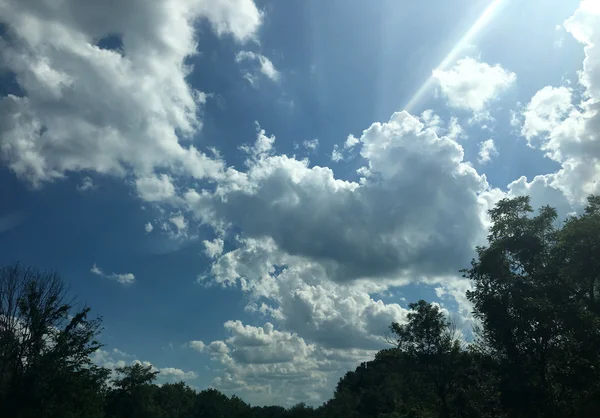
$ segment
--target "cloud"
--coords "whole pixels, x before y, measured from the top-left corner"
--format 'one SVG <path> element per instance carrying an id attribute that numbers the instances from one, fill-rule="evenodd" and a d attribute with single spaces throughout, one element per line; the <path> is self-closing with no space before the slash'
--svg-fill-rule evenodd
<path id="1" fill-rule="evenodd" d="M 263 13 L 258 10 L 253 0 L 200 0 L 197 4 L 199 14 L 206 17 L 212 25 L 217 34 L 224 35 L 231 33 L 238 41 L 245 41 L 255 36 L 257 29 L 261 25 L 263 18 Z"/>
<path id="2" fill-rule="evenodd" d="M 205 344 L 201 341 L 197 340 L 193 341 L 190 341 L 188 344 L 189 347 L 194 349 L 195 350 L 200 352 L 204 352 L 205 348 L 206 348 Z"/>
<path id="3" fill-rule="evenodd" d="M 488 140 L 480 142 L 479 145 L 478 161 L 481 165 L 491 161 L 492 157 L 497 156 L 498 152 L 494 143 L 493 139 L 488 139 Z"/>
<path id="4" fill-rule="evenodd" d="M 428 129 L 416 118 L 405 112 L 397 112 L 387 123 L 375 123 L 365 130 L 360 138 L 359 152 L 366 162 L 368 176 L 361 184 L 337 179 L 332 170 L 324 167 L 309 167 L 307 162 L 285 156 L 263 153 L 260 157 L 247 161 L 248 170 L 219 183 L 214 192 L 189 189 L 184 196 L 189 208 L 200 222 L 220 228 L 227 225 L 238 227 L 247 238 L 269 237 L 285 253 L 306 257 L 322 265 L 332 280 L 347 281 L 364 277 L 383 278 L 445 274 L 454 273 L 469 262 L 475 245 L 486 236 L 482 221 L 486 208 L 478 196 L 489 188 L 485 179 L 463 160 L 463 150 L 459 144 Z M 259 133 L 256 147 L 263 139 L 265 133 Z"/>
<path id="5" fill-rule="evenodd" d="M 319 146 L 319 141 L 316 137 L 315 139 L 309 140 L 304 140 L 302 144 L 306 150 L 312 152 L 316 152 L 316 151 Z"/>
<path id="6" fill-rule="evenodd" d="M 80 192 L 84 192 L 88 190 L 92 190 L 96 188 L 94 184 L 92 179 L 88 176 L 87 176 L 82 179 L 81 183 L 76 186 L 76 190 Z"/>
<path id="7" fill-rule="evenodd" d="M 150 233 L 152 232 L 154 227 L 153 226 L 151 222 L 148 222 L 149 223 L 145 224 L 145 226 L 144 228 L 146 233 Z"/>
<path id="8" fill-rule="evenodd" d="M 485 110 L 488 104 L 514 83 L 516 79 L 516 75 L 497 64 L 492 66 L 469 57 L 460 60 L 451 68 L 447 70 L 434 70 L 433 75 L 440 87 L 442 93 L 447 99 L 450 106 L 455 108 L 468 110 L 479 113 Z"/>
<path id="9" fill-rule="evenodd" d="M 212 381 L 214 387 L 227 393 L 234 393 L 242 396 L 253 404 L 262 405 L 275 403 L 290 406 L 302 401 L 311 404 L 319 404 L 331 395 L 332 388 L 341 376 L 345 366 L 355 366 L 373 356 L 374 352 L 362 350 L 325 350 L 308 343 L 296 334 L 277 330 L 269 321 L 262 326 L 245 325 L 240 321 L 228 321 L 223 326 L 230 336 L 224 341 L 215 341 L 207 346 L 203 345 L 202 352 L 208 353 L 223 372 Z"/>
<path id="10" fill-rule="evenodd" d="M 524 122 L 520 133 L 529 141 L 538 136 L 549 133 L 559 126 L 560 124 L 573 109 L 571 89 L 564 87 L 557 87 L 547 86 L 535 93 L 527 106 L 523 114 Z"/>
<path id="11" fill-rule="evenodd" d="M 227 286 L 239 285 L 250 299 L 246 310 L 269 317 L 287 330 L 293 331 L 305 338 L 322 346 L 339 349 L 370 349 L 381 348 L 381 338 L 392 321 L 401 321 L 405 316 L 405 309 L 394 303 L 386 304 L 369 296 L 388 287 L 368 282 L 338 284 L 328 279 L 326 268 L 305 258 L 285 254 L 269 239 L 246 239 L 240 242 L 240 247 L 221 256 L 214 262 L 207 277 L 202 280 Z"/>
<path id="12" fill-rule="evenodd" d="M 241 63 L 245 61 L 256 62 L 258 65 L 258 70 L 266 77 L 271 80 L 276 82 L 280 79 L 280 75 L 279 71 L 275 68 L 273 64 L 268 58 L 261 54 L 250 51 L 241 51 L 236 54 L 235 59 L 237 63 Z M 253 84 L 255 81 L 255 76 L 250 72 L 245 72 L 245 78 Z"/>
<path id="13" fill-rule="evenodd" d="M 105 274 L 95 263 L 90 270 L 90 272 L 101 277 L 116 281 L 124 285 L 129 285 L 135 283 L 135 278 L 134 274 L 130 273 L 116 274 L 118 273 Z"/>
<path id="14" fill-rule="evenodd" d="M 194 23 L 197 19 L 208 19 L 219 35 L 231 34 L 238 41 L 249 40 L 260 26 L 262 15 L 251 0 L 167 0 L 163 2 L 134 1 L 104 3 L 100 8 L 91 0 L 68 0 L 59 2 L 11 2 L 4 5 L 0 19 L 7 29 L 0 42 L 0 69 L 14 74 L 25 96 L 8 95 L 0 99 L 0 157 L 12 171 L 35 186 L 63 177 L 69 172 L 86 170 L 118 176 L 131 172 L 142 177 L 153 174 L 155 167 L 184 173 L 195 178 L 215 178 L 223 169 L 222 162 L 212 159 L 192 146 L 184 147 L 178 139 L 193 136 L 202 126 L 199 116 L 206 95 L 191 88 L 185 79 L 192 70 L 184 61 L 196 53 L 197 42 Z M 111 49 L 98 46 L 107 37 L 117 38 L 118 47 Z"/>
<path id="15" fill-rule="evenodd" d="M 152 371 L 159 372 L 157 379 L 158 383 L 186 381 L 197 379 L 198 375 L 193 371 L 185 371 L 181 369 L 172 367 L 158 368 L 148 361 L 143 361 L 136 359 L 131 359 L 136 357 L 115 348 L 110 351 L 104 349 L 100 349 L 91 354 L 91 358 L 94 363 L 98 365 L 112 370 L 112 378 L 116 377 L 115 369 L 131 365 L 140 364 L 146 367 L 150 366 Z"/>
<path id="16" fill-rule="evenodd" d="M 224 242 L 221 238 L 217 238 L 212 241 L 204 240 L 203 243 L 205 247 L 205 254 L 210 258 L 214 258 L 222 254 L 224 245 Z"/>
<path id="17" fill-rule="evenodd" d="M 555 173 L 538 176 L 529 182 L 524 178 L 519 179 L 508 186 L 516 193 L 531 193 L 535 196 L 547 196 L 553 199 L 543 203 L 567 209 L 569 204 L 577 208 L 585 204 L 587 195 L 600 193 L 600 185 L 597 181 L 600 177 L 600 51 L 596 45 L 600 45 L 600 11 L 597 2 L 583 0 L 573 16 L 566 20 L 563 26 L 574 38 L 584 46 L 585 57 L 582 70 L 579 75 L 579 83 L 584 89 L 580 102 L 575 104 L 570 88 L 546 86 L 536 93 L 526 107 L 522 117 L 524 121 L 521 132 L 528 139 L 530 146 L 544 151 L 546 156 L 561 165 L 560 170 Z"/>
<path id="18" fill-rule="evenodd" d="M 139 197 L 143 200 L 150 202 L 164 201 L 175 196 L 175 188 L 169 175 L 165 174 L 161 174 L 157 176 L 153 175 L 151 176 L 136 178 L 135 184 Z"/>
<path id="19" fill-rule="evenodd" d="M 169 219 L 170 223 L 175 226 L 178 235 L 186 234 L 188 226 L 188 223 L 183 215 L 179 214 L 179 215 L 174 216 Z"/>

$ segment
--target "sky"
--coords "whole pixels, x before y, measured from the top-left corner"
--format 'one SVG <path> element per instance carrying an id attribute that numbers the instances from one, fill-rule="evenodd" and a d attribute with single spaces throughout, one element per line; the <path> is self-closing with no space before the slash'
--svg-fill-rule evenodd
<path id="1" fill-rule="evenodd" d="M 93 360 L 110 368 L 141 361 L 160 370 L 159 383 L 182 380 L 198 390 L 212 387 L 257 405 L 306 403 L 318 405 L 330 397 L 339 378 L 386 346 L 382 339 L 391 323 L 405 321 L 408 304 L 422 298 L 438 304 L 468 332 L 472 310 L 463 293 L 471 286 L 458 271 L 469 266 L 477 245 L 485 245 L 489 220 L 487 212 L 499 199 L 529 194 L 533 207 L 555 206 L 561 218 L 581 211 L 589 194 L 600 193 L 600 4 L 595 0 L 430 0 L 419 2 L 356 0 L 136 0 L 99 2 L 91 0 L 0 0 L 0 265 L 16 262 L 59 272 L 78 301 L 103 318 L 102 348 Z"/>

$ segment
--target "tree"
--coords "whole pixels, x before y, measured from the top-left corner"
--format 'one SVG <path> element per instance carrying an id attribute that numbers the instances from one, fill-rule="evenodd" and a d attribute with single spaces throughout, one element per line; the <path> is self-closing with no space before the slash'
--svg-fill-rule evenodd
<path id="1" fill-rule="evenodd" d="M 89 307 L 75 311 L 72 303 L 68 302 L 63 282 L 56 273 L 23 268 L 19 264 L 0 268 L 0 408 L 12 417 L 102 417 L 102 405 L 108 371 L 91 363 L 90 355 L 102 346 L 96 339 L 100 330 L 100 319 L 88 320 Z"/>
<path id="2" fill-rule="evenodd" d="M 543 206 L 535 217 L 527 196 L 501 200 L 490 213 L 493 223 L 488 240 L 488 246 L 477 248 L 478 257 L 464 275 L 473 281 L 473 290 L 467 293 L 467 297 L 474 305 L 475 316 L 481 321 L 482 329 L 479 345 L 497 365 L 501 398 L 505 411 L 512 416 L 586 416 L 591 409 L 598 414 L 598 373 L 600 345 L 596 289 L 600 271 L 600 202 L 597 197 L 590 197 L 588 206 L 582 216 L 569 218 L 561 228 L 556 222 L 557 214 L 553 208 Z M 584 403 L 585 414 L 581 415 Z"/>
<path id="3" fill-rule="evenodd" d="M 408 305 L 411 310 L 407 316 L 408 322 L 402 325 L 394 323 L 389 327 L 395 338 L 396 346 L 404 355 L 403 359 L 406 371 L 413 373 L 421 373 L 432 384 L 439 403 L 439 417 L 446 418 L 451 416 L 450 400 L 452 388 L 456 380 L 458 371 L 455 366 L 461 353 L 460 342 L 456 336 L 454 328 L 437 305 L 430 304 L 423 300 Z"/>
<path id="4" fill-rule="evenodd" d="M 107 417 L 114 418 L 161 418 L 161 413 L 160 408 L 156 405 L 155 396 L 158 388 L 152 383 L 158 375 L 158 371 L 154 371 L 151 365 L 142 365 L 140 362 L 135 364 L 118 368 L 116 369 L 117 377 L 113 379 L 113 388 L 107 396 L 106 413 Z"/>

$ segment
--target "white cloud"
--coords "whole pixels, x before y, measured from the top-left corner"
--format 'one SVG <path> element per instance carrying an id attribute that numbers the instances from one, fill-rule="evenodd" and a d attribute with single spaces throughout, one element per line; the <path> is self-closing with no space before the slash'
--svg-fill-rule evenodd
<path id="1" fill-rule="evenodd" d="M 172 183 L 172 180 L 168 174 L 160 174 L 159 176 L 151 175 L 151 176 L 136 178 L 135 183 L 139 198 L 143 200 L 150 202 L 164 201 L 175 196 L 175 187 Z"/>
<path id="2" fill-rule="evenodd" d="M 240 247 L 225 254 L 214 262 L 206 280 L 228 286 L 238 283 L 250 299 L 247 310 L 257 312 L 270 317 L 279 324 L 309 340 L 323 346 L 342 349 L 358 348 L 363 349 L 373 349 L 381 346 L 381 338 L 392 321 L 399 321 L 404 318 L 405 310 L 396 304 L 386 304 L 373 298 L 368 294 L 385 289 L 386 285 L 378 285 L 371 282 L 362 282 L 350 284 L 338 284 L 329 280 L 326 269 L 319 264 L 302 257 L 290 256 L 279 250 L 272 240 L 245 239 L 240 243 Z"/>
<path id="3" fill-rule="evenodd" d="M 236 54 L 235 60 L 238 64 L 245 61 L 256 62 L 258 63 L 258 69 L 262 74 L 268 78 L 273 81 L 277 81 L 280 79 L 280 75 L 279 71 L 275 68 L 273 64 L 268 58 L 261 54 L 250 51 L 241 51 Z M 254 77 L 251 73 L 247 72 L 245 76 L 252 84 L 254 81 Z"/>
<path id="4" fill-rule="evenodd" d="M 521 133 L 529 142 L 533 138 L 543 134 L 547 134 L 556 128 L 565 118 L 573 108 L 571 90 L 565 87 L 560 87 L 556 88 L 547 86 L 537 92 L 528 104 L 524 112 L 524 123 L 522 127 Z M 519 119 L 514 118 L 516 125 Z"/>
<path id="5" fill-rule="evenodd" d="M 454 141 L 457 141 L 466 137 L 466 136 L 462 127 L 459 123 L 457 118 L 456 117 L 452 117 L 449 122 L 447 131 L 446 136 L 450 139 Z"/>
<path id="6" fill-rule="evenodd" d="M 195 350 L 200 352 L 204 352 L 206 346 L 203 342 L 198 340 L 193 340 L 195 341 L 190 341 L 188 344 L 189 347 L 194 349 Z"/>
<path id="7" fill-rule="evenodd" d="M 434 70 L 433 75 L 439 84 L 442 93 L 447 99 L 450 106 L 457 108 L 470 110 L 476 113 L 484 111 L 488 104 L 514 83 L 516 79 L 516 75 L 497 64 L 492 66 L 469 57 L 460 60 L 451 68 L 447 70 Z"/>
<path id="8" fill-rule="evenodd" d="M 189 190 L 184 197 L 199 221 L 221 227 L 231 224 L 240 227 L 246 237 L 271 237 L 282 251 L 315 260 L 325 267 L 330 278 L 341 282 L 363 277 L 387 277 L 431 275 L 453 273 L 467 264 L 473 253 L 473 246 L 486 235 L 481 220 L 486 209 L 477 196 L 488 189 L 487 181 L 463 160 L 463 147 L 446 137 L 440 137 L 406 112 L 398 112 L 387 123 L 375 123 L 364 131 L 360 139 L 360 155 L 367 160 L 371 175 L 362 184 L 336 179 L 331 168 L 309 167 L 307 162 L 280 155 L 263 154 L 258 158 L 247 161 L 248 170 L 219 183 L 214 192 Z"/>
<path id="9" fill-rule="evenodd" d="M 196 372 L 190 371 L 186 372 L 178 368 L 167 367 L 165 368 L 156 368 L 159 372 L 159 376 L 164 379 L 174 381 L 178 381 L 193 380 L 197 378 L 198 376 Z"/>
<path id="10" fill-rule="evenodd" d="M 240 321 L 228 321 L 223 325 L 230 336 L 226 341 L 215 341 L 207 346 L 203 345 L 202 352 L 207 352 L 218 365 L 222 373 L 213 380 L 214 387 L 227 393 L 234 393 L 242 396 L 255 405 L 275 404 L 292 405 L 302 401 L 311 404 L 320 404 L 330 395 L 333 387 L 347 367 L 355 367 L 362 361 L 372 358 L 374 352 L 362 350 L 327 350 L 308 343 L 296 334 L 277 330 L 272 324 L 267 322 L 261 327 L 245 325 Z"/>
<path id="11" fill-rule="evenodd" d="M 262 22 L 263 17 L 263 13 L 258 10 L 253 0 L 201 0 L 195 2 L 200 15 L 208 18 L 218 35 L 232 34 L 238 41 L 244 41 L 255 36 L 256 31 Z"/>
<path id="12" fill-rule="evenodd" d="M 203 244 L 205 247 L 205 254 L 210 258 L 214 258 L 222 254 L 224 245 L 224 241 L 220 238 L 216 238 L 212 241 L 204 240 Z"/>
<path id="13" fill-rule="evenodd" d="M 312 152 L 316 152 L 317 149 L 319 145 L 319 141 L 316 137 L 315 139 L 303 141 L 303 145 L 305 149 Z"/>
<path id="14" fill-rule="evenodd" d="M 600 194 L 600 185 L 597 181 L 600 177 L 600 51 L 597 46 L 600 45 L 600 10 L 597 2 L 584 0 L 572 17 L 566 20 L 563 26 L 577 41 L 584 45 L 585 59 L 579 77 L 579 81 L 584 90 L 581 102 L 574 106 L 571 91 L 565 87 L 545 87 L 536 93 L 526 108 L 523 116 L 524 122 L 521 133 L 529 140 L 530 145 L 544 151 L 548 157 L 562 165 L 560 170 L 555 173 L 538 176 L 530 182 L 523 178 L 514 182 L 509 186 L 518 193 L 529 192 L 534 195 L 552 197 L 552 201 L 543 203 L 563 207 L 570 205 L 581 208 L 588 194 Z"/>
<path id="15" fill-rule="evenodd" d="M 81 183 L 76 186 L 77 191 L 82 192 L 95 189 L 96 187 L 94 184 L 92 179 L 88 176 L 87 176 L 82 179 Z"/>
<path id="16" fill-rule="evenodd" d="M 130 172 L 143 176 L 151 175 L 155 168 L 166 168 L 200 178 L 219 176 L 223 168 L 222 162 L 210 158 L 192 146 L 184 147 L 177 136 L 190 137 L 202 126 L 197 114 L 204 102 L 205 95 L 191 88 L 185 80 L 191 69 L 184 64 L 186 58 L 196 53 L 197 40 L 193 22 L 200 18 L 207 18 L 219 34 L 231 33 L 237 40 L 243 41 L 253 36 L 261 21 L 262 15 L 251 0 L 167 0 L 160 2 L 135 1 L 103 3 L 102 8 L 90 0 L 69 0 L 58 2 L 4 2 L 0 19 L 10 35 L 0 40 L 0 68 L 15 74 L 19 84 L 26 93 L 25 97 L 10 95 L 0 99 L 0 157 L 10 169 L 36 186 L 64 176 L 67 172 L 87 170 L 120 176 Z M 123 41 L 120 51 L 102 49 L 95 45 L 100 39 L 116 35 Z"/>
<path id="17" fill-rule="evenodd" d="M 116 281 L 124 285 L 129 285 L 135 283 L 135 278 L 134 274 L 130 273 L 120 273 L 122 274 L 117 273 L 105 274 L 95 263 L 90 270 L 90 272 L 101 277 Z"/>
<path id="18" fill-rule="evenodd" d="M 478 160 L 480 164 L 484 164 L 491 161 L 492 157 L 497 156 L 498 152 L 494 143 L 493 139 L 489 139 L 479 143 L 479 152 L 478 156 L 479 156 Z"/>
<path id="19" fill-rule="evenodd" d="M 179 235 L 187 233 L 188 223 L 185 218 L 182 214 L 179 214 L 170 218 L 169 219 L 170 223 L 174 225 L 176 227 L 178 236 Z"/>
<path id="20" fill-rule="evenodd" d="M 359 140 L 355 137 L 352 135 L 348 135 L 348 136 L 344 144 L 344 148 L 349 149 L 347 148 L 352 148 L 359 143 Z"/>
<path id="21" fill-rule="evenodd" d="M 343 160 L 344 158 L 343 153 L 339 151 L 339 148 L 337 144 L 335 144 L 333 150 L 332 149 L 331 160 L 334 162 L 338 162 Z"/>
<path id="22" fill-rule="evenodd" d="M 100 349 L 91 354 L 91 358 L 94 363 L 98 365 L 112 370 L 113 377 L 115 377 L 115 369 L 130 365 L 140 364 L 147 367 L 150 366 L 152 371 L 159 372 L 157 379 L 158 383 L 186 381 L 197 379 L 198 375 L 193 371 L 185 371 L 181 369 L 172 367 L 158 368 L 148 361 L 142 361 L 137 359 L 129 360 L 135 356 L 124 352 L 115 348 L 111 351 Z"/>
<path id="23" fill-rule="evenodd" d="M 152 232 L 154 228 L 151 222 L 148 222 L 145 226 L 144 228 L 146 233 L 150 233 Z"/>

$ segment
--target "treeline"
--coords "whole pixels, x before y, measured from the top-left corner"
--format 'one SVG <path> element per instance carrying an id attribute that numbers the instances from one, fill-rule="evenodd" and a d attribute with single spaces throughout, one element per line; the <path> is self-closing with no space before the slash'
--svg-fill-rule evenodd
<path id="1" fill-rule="evenodd" d="M 339 382 L 331 400 L 316 409 L 300 404 L 288 409 L 281 407 L 252 407 L 236 397 L 228 397 L 213 389 L 196 392 L 183 383 L 155 385 L 157 373 L 141 364 L 131 365 L 112 372 L 92 363 L 90 356 L 102 345 L 96 340 L 101 322 L 89 318 L 89 309 L 74 311 L 57 275 L 11 266 L 0 270 L 0 409 L 2 416 L 22 418 L 122 418 L 312 417 L 355 418 L 443 417 L 600 417 L 600 197 L 591 196 L 583 214 L 561 221 L 553 208 L 543 207 L 534 214 L 527 197 L 501 200 L 490 213 L 492 222 L 487 246 L 477 248 L 477 257 L 463 273 L 473 284 L 466 296 L 473 306 L 474 338 L 465 341 L 459 327 L 451 323 L 437 305 L 421 301 L 411 304 L 407 323 L 390 325 L 390 348 L 380 351 L 373 360 L 346 374 Z"/>

